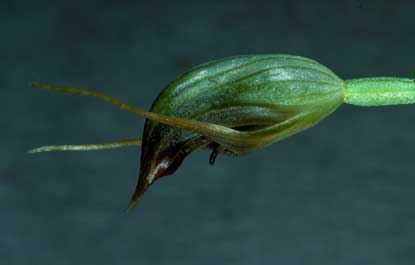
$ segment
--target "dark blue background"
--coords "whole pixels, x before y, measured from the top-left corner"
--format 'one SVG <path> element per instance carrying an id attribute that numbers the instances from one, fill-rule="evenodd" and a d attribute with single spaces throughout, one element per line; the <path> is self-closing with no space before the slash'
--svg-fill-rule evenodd
<path id="1" fill-rule="evenodd" d="M 284 53 L 300 55 L 316 59 L 344 78 L 375 76 L 413 76 L 415 61 L 415 3 L 411 1 L 206 1 L 4 1 L 0 1 L 0 87 L 1 91 L 0 212 L 0 264 L 182 264 L 386 264 L 415 264 L 415 178 L 414 174 L 415 140 L 415 107 L 410 105 L 376 108 L 342 107 L 316 127 L 245 157 L 219 157 L 213 167 L 208 165 L 208 153 L 200 150 L 189 157 L 175 174 L 164 178 L 153 186 L 132 214 L 123 213 L 135 187 L 139 166 L 139 148 L 82 153 L 48 153 L 32 155 L 24 153 L 29 149 L 40 145 L 91 143 L 141 136 L 144 120 L 127 112 L 86 97 L 52 93 L 28 88 L 31 81 L 88 87 L 147 109 L 158 94 L 167 83 L 191 67 L 210 60 L 239 54 Z"/>

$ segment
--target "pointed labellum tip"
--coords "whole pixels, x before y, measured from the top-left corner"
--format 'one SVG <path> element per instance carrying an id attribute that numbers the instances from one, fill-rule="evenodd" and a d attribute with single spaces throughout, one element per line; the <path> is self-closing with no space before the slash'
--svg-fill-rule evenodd
<path id="1" fill-rule="evenodd" d="M 147 182 L 139 182 L 133 195 L 131 199 L 127 208 L 126 212 L 129 213 L 133 210 L 138 203 L 141 198 L 147 189 L 149 185 Z"/>

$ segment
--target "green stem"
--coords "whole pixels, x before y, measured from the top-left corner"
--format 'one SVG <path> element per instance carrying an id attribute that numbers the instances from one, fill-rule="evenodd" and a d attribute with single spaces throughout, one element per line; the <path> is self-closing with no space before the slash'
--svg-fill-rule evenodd
<path id="1" fill-rule="evenodd" d="M 382 77 L 377 77 L 373 78 L 364 78 L 348 80 L 345 81 L 344 99 L 345 103 L 362 106 L 380 106 L 387 105 L 408 104 L 415 103 L 415 80 L 406 78 Z"/>

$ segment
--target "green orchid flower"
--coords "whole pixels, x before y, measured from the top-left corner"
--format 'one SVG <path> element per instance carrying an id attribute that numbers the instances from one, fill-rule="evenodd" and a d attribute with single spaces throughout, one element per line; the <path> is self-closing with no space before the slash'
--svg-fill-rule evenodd
<path id="1" fill-rule="evenodd" d="M 250 153 L 313 126 L 322 120 L 344 103 L 362 106 L 376 106 L 415 103 L 415 83 L 413 79 L 389 77 L 364 78 L 348 80 L 343 80 L 326 67 L 313 60 L 302 57 L 289 55 L 249 55 L 226 58 L 207 63 L 192 69 L 167 85 L 154 102 L 149 112 L 122 102 L 106 95 L 83 88 L 63 87 L 34 83 L 33 87 L 55 91 L 87 95 L 105 101 L 145 118 L 145 125 L 142 139 L 130 139 L 100 144 L 47 146 L 34 149 L 28 152 L 92 150 L 138 145 L 142 145 L 140 173 L 137 186 L 128 209 L 133 208 L 147 189 L 159 178 L 174 173 L 185 158 L 195 150 L 201 148 L 211 150 L 210 163 L 213 164 L 218 154 L 242 155 Z"/>

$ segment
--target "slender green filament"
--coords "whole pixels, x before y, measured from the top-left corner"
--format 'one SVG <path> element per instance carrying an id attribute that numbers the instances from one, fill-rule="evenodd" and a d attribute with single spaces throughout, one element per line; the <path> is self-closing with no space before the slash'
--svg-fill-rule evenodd
<path id="1" fill-rule="evenodd" d="M 168 116 L 159 114 L 152 112 L 148 112 L 144 110 L 128 104 L 99 92 L 96 92 L 85 88 L 53 86 L 48 84 L 32 83 L 32 87 L 42 89 L 66 93 L 87 95 L 114 105 L 142 117 L 169 125 L 209 136 L 222 136 L 228 138 L 239 135 L 239 131 L 231 129 L 227 127 L 210 123 L 191 120 Z"/>
<path id="2" fill-rule="evenodd" d="M 110 149 L 123 147 L 134 146 L 140 146 L 143 140 L 139 139 L 125 139 L 127 140 L 123 140 L 105 143 L 95 144 L 73 145 L 66 145 L 46 146 L 40 147 L 29 150 L 28 153 L 34 153 L 54 151 L 90 151 L 95 150 Z"/>

